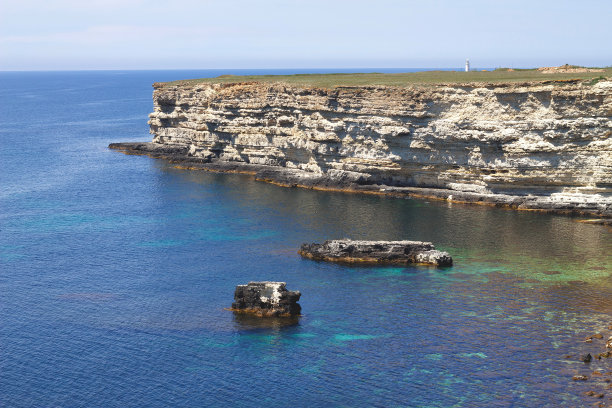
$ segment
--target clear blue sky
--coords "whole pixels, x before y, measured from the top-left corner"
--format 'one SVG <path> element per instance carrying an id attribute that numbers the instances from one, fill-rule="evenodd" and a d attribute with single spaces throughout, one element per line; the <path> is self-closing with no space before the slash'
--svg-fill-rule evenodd
<path id="1" fill-rule="evenodd" d="M 461 67 L 467 57 L 475 67 L 520 67 L 569 64 L 596 66 L 612 65 L 612 0 L 455 0 L 325 0 L 187 0 L 183 1 L 133 0 L 0 0 L 0 70 L 95 69 L 177 69 L 228 68 Z"/>

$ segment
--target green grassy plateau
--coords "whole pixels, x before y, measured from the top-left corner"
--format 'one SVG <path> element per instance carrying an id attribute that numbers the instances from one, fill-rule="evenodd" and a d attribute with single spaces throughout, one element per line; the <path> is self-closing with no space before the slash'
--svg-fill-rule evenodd
<path id="1" fill-rule="evenodd" d="M 612 67 L 608 67 L 602 72 L 565 73 L 543 73 L 535 69 L 518 69 L 511 71 L 504 69 L 497 69 L 493 71 L 472 71 L 468 72 L 450 71 L 426 71 L 411 73 L 353 73 L 321 74 L 271 75 L 256 75 L 244 76 L 224 75 L 214 78 L 191 79 L 169 82 L 163 85 L 194 85 L 200 83 L 273 82 L 280 82 L 295 85 L 330 88 L 338 86 L 358 86 L 377 85 L 396 86 L 400 87 L 408 86 L 447 84 L 492 83 L 533 82 L 578 80 L 587 81 L 594 84 L 599 80 L 606 78 L 612 78 Z"/>

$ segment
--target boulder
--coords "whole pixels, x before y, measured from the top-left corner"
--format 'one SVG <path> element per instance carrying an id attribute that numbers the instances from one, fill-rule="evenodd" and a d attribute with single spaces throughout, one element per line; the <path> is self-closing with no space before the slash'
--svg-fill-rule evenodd
<path id="1" fill-rule="evenodd" d="M 608 351 L 601 353 L 598 354 L 597 357 L 600 361 L 603 358 L 608 358 L 612 357 L 612 351 L 608 350 Z"/>
<path id="2" fill-rule="evenodd" d="M 313 243 L 303 243 L 298 253 L 303 257 L 315 260 L 355 264 L 425 264 L 439 266 L 451 266 L 453 262 L 451 257 L 447 252 L 437 251 L 431 242 L 411 241 L 365 241 L 344 239 L 342 240 L 327 240 L 323 244 Z"/>
<path id="3" fill-rule="evenodd" d="M 287 317 L 300 315 L 301 307 L 298 303 L 301 295 L 300 291 L 287 291 L 285 282 L 276 282 L 262 281 L 260 282 L 250 282 L 246 285 L 240 285 L 236 286 L 234 297 L 234 302 L 230 310 L 239 313 L 246 313 L 261 317 Z"/>

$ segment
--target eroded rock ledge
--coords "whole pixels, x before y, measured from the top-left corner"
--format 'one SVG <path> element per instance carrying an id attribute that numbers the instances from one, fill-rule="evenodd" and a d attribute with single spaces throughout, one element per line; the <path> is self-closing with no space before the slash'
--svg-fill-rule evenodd
<path id="1" fill-rule="evenodd" d="M 149 121 L 154 143 L 112 144 L 112 148 L 169 159 L 186 167 L 254 173 L 258 179 L 289 186 L 369 191 L 441 198 L 453 201 L 487 203 L 521 209 L 591 214 L 612 218 L 612 80 L 601 80 L 594 84 L 575 81 L 552 83 L 435 85 L 429 87 L 341 86 L 330 89 L 273 83 L 206 83 L 179 85 L 155 84 L 154 109 Z"/>
<path id="2" fill-rule="evenodd" d="M 343 239 L 345 240 L 327 240 L 323 244 L 313 243 L 304 243 L 298 252 L 302 256 L 309 259 L 341 263 L 362 264 L 424 264 L 440 266 L 452 266 L 453 261 L 449 253 L 436 250 L 433 244 L 429 242 L 413 241 L 364 241 Z"/>
<path id="3" fill-rule="evenodd" d="M 380 183 L 371 183 L 361 175 L 345 173 L 334 176 L 297 169 L 235 161 L 227 161 L 216 158 L 205 158 L 188 156 L 188 147 L 181 145 L 169 145 L 151 142 L 110 143 L 109 148 L 133 155 L 144 155 L 155 158 L 165 159 L 175 164 L 177 168 L 247 174 L 253 175 L 257 181 L 263 181 L 286 187 L 296 187 L 320 190 L 328 190 L 374 194 L 401 197 L 428 198 L 466 204 L 476 204 L 521 210 L 548 212 L 573 215 L 580 215 L 584 214 L 605 217 L 602 221 L 588 220 L 588 222 L 607 225 L 612 214 L 612 199 L 601 197 L 595 199 L 583 194 L 563 195 L 516 195 L 452 190 L 447 188 L 388 185 Z"/>
<path id="4" fill-rule="evenodd" d="M 287 291 L 285 282 L 279 282 L 261 281 L 259 282 L 250 282 L 246 285 L 238 285 L 235 290 L 234 301 L 230 310 L 239 313 L 245 313 L 255 315 L 261 317 L 288 317 L 300 315 L 301 307 L 298 302 L 302 294 L 298 291 Z"/>

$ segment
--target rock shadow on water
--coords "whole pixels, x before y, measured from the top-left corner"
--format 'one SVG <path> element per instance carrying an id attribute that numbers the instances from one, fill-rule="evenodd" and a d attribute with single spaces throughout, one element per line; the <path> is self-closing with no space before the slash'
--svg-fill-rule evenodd
<path id="1" fill-rule="evenodd" d="M 233 319 L 234 327 L 240 332 L 276 331 L 278 331 L 287 328 L 299 326 L 300 316 L 280 317 L 270 317 L 262 318 L 251 314 L 233 313 Z"/>

